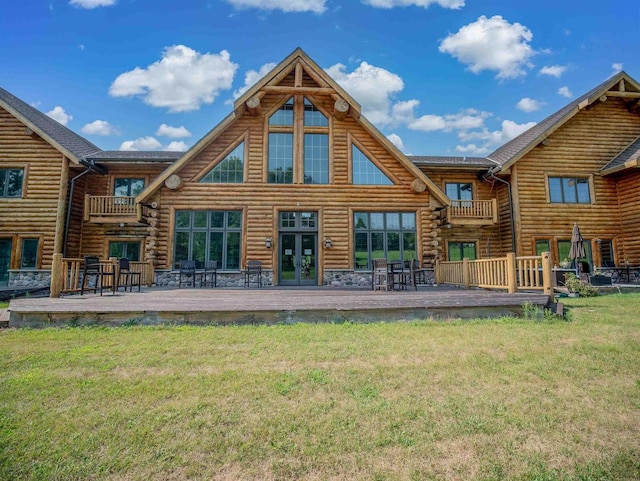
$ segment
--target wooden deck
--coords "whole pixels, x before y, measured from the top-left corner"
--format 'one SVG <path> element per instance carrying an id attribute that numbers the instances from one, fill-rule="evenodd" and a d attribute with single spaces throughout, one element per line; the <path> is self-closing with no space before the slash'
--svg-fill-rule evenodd
<path id="1" fill-rule="evenodd" d="M 548 297 L 540 293 L 525 293 L 511 294 L 478 289 L 467 290 L 453 287 L 437 286 L 413 291 L 384 292 L 361 289 L 338 289 L 323 288 L 301 289 L 268 288 L 256 289 L 145 289 L 141 292 L 94 295 L 74 295 L 56 299 L 44 298 L 14 299 L 9 306 L 9 327 L 38 327 L 93 324 L 98 325 L 119 325 L 127 323 L 152 324 L 174 323 L 185 324 L 234 324 L 316 322 L 361 322 L 408 319 L 493 317 L 521 313 L 523 303 L 528 301 L 541 306 L 546 304 Z"/>

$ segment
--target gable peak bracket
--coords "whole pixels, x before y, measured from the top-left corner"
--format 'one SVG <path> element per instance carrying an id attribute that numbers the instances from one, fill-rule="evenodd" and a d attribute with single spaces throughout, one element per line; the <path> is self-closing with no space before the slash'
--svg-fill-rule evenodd
<path id="1" fill-rule="evenodd" d="M 341 121 L 344 120 L 349 112 L 350 107 L 348 102 L 342 98 L 338 98 L 334 103 L 333 115 L 336 119 Z"/>

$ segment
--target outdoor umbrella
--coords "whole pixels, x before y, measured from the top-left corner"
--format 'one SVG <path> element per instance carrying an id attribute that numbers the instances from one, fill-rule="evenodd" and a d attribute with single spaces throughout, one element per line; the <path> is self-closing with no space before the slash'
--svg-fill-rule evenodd
<path id="1" fill-rule="evenodd" d="M 572 234 L 570 251 L 569 256 L 571 260 L 575 262 L 576 271 L 579 275 L 578 263 L 578 259 L 586 257 L 586 254 L 584 244 L 584 240 L 581 234 L 577 223 L 574 223 Z"/>

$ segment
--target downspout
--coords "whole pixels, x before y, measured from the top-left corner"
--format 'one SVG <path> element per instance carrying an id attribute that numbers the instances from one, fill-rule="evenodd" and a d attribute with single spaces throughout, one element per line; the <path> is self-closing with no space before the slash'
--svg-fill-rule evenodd
<path id="1" fill-rule="evenodd" d="M 80 163 L 86 167 L 86 170 L 77 175 L 70 180 L 70 187 L 68 196 L 67 209 L 64 231 L 63 250 L 63 257 L 66 257 L 67 251 L 67 245 L 72 206 L 75 184 L 76 180 L 93 171 L 100 174 L 104 174 L 106 171 L 99 166 L 97 166 L 91 161 L 86 160 L 86 156 L 80 159 Z"/>
<path id="2" fill-rule="evenodd" d="M 516 253 L 516 241 L 514 225 L 513 214 L 513 205 L 512 192 L 510 182 L 495 176 L 493 170 L 489 170 L 488 175 L 486 173 L 483 177 L 486 181 L 488 177 L 489 178 L 495 180 L 504 184 L 507 186 L 508 194 L 509 207 L 510 225 L 512 245 L 512 252 Z"/>

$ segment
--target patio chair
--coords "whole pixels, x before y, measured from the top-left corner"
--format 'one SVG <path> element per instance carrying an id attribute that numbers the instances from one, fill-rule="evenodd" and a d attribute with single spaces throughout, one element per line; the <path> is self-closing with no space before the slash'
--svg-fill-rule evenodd
<path id="1" fill-rule="evenodd" d="M 191 277 L 193 287 L 196 287 L 196 266 L 195 261 L 191 260 L 181 260 L 179 266 L 179 288 L 181 288 L 183 280 L 182 279 L 184 275 L 185 279 L 185 284 L 188 284 L 189 277 Z"/>
<path id="2" fill-rule="evenodd" d="M 107 285 L 107 287 L 112 288 L 115 293 L 117 286 L 117 282 L 115 274 L 115 271 L 106 269 L 106 265 L 102 264 L 97 256 L 84 256 L 84 262 L 83 277 L 81 287 L 81 295 L 83 295 L 85 288 L 89 282 L 90 277 L 95 277 L 95 283 L 93 288 L 87 287 L 95 292 L 96 292 L 99 286 L 101 297 L 103 293 L 103 288 L 105 285 L 105 279 L 111 280 L 111 285 Z"/>
<path id="3" fill-rule="evenodd" d="M 252 283 L 256 283 L 258 287 L 262 287 L 262 265 L 261 261 L 255 260 L 248 260 L 246 266 L 244 273 L 244 287 L 250 287 Z"/>
<path id="4" fill-rule="evenodd" d="M 383 290 L 387 291 L 389 288 L 389 274 L 388 270 L 387 261 L 385 258 L 380 258 L 378 259 L 373 259 L 372 280 L 372 290 Z"/>
<path id="5" fill-rule="evenodd" d="M 204 270 L 201 274 L 200 287 L 207 287 L 207 285 L 212 285 L 213 287 L 217 287 L 217 266 L 218 262 L 215 260 L 211 261 L 206 261 L 204 264 Z"/>
<path id="6" fill-rule="evenodd" d="M 427 275 L 430 270 L 426 268 L 422 267 L 417 259 L 413 258 L 410 264 L 410 282 L 416 291 L 418 285 L 426 285 L 430 284 L 429 280 Z"/>
<path id="7" fill-rule="evenodd" d="M 118 287 L 123 286 L 126 293 L 127 286 L 132 293 L 133 286 L 138 286 L 138 292 L 142 291 L 141 290 L 141 272 L 132 271 L 130 268 L 130 263 L 129 259 L 125 258 L 120 258 L 118 262 L 119 262 L 119 272 Z"/>

